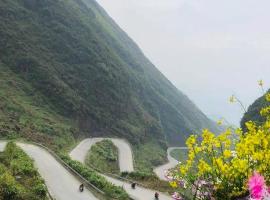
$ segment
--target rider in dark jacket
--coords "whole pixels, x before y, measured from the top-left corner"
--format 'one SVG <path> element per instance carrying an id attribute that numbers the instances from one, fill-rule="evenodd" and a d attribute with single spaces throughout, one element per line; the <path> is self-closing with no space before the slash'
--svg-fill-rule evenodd
<path id="1" fill-rule="evenodd" d="M 156 191 L 155 195 L 154 195 L 156 200 L 160 199 L 159 198 L 159 193 L 157 192 Z"/>
<path id="2" fill-rule="evenodd" d="M 81 184 L 79 187 L 80 192 L 83 192 L 84 190 L 84 184 Z"/>
<path id="3" fill-rule="evenodd" d="M 135 189 L 136 185 L 136 183 L 135 182 L 131 183 L 132 190 L 133 189 Z"/>

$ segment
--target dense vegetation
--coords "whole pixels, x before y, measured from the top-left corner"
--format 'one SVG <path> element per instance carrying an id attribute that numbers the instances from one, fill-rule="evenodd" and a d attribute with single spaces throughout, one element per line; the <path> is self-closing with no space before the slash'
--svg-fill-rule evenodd
<path id="1" fill-rule="evenodd" d="M 148 142 L 150 138 L 154 138 L 156 145 L 166 146 L 166 141 L 172 144 L 183 142 L 185 137 L 190 133 L 205 127 L 216 128 L 213 124 L 188 98 L 179 91 L 147 60 L 137 46 L 107 15 L 94 0 L 85 0 L 86 5 L 80 0 L 1 0 L 0 5 L 0 62 L 1 80 L 0 89 L 1 107 L 0 111 L 1 123 L 0 130 L 1 136 L 19 135 L 31 138 L 40 138 L 48 143 L 57 141 L 57 145 L 63 146 L 70 143 L 74 137 L 78 137 L 78 131 L 93 135 L 113 135 L 126 138 L 133 144 L 138 145 Z"/>
<path id="2" fill-rule="evenodd" d="M 166 162 L 167 160 L 167 158 L 166 147 L 161 148 L 154 142 L 149 142 L 139 146 L 139 148 L 135 146 L 133 146 L 133 153 L 135 160 L 135 169 L 138 171 L 150 173 L 153 171 L 154 166 L 157 166 L 162 164 Z"/>
<path id="3" fill-rule="evenodd" d="M 177 149 L 175 149 L 171 151 L 170 154 L 172 157 L 181 162 L 185 161 L 187 158 L 187 152 L 188 154 L 187 150 Z"/>
<path id="4" fill-rule="evenodd" d="M 72 160 L 70 157 L 63 155 L 61 155 L 61 157 L 65 162 L 82 176 L 88 181 L 95 186 L 104 192 L 108 197 L 121 200 L 125 200 L 129 199 L 129 196 L 128 195 L 123 188 L 116 186 L 111 183 L 110 183 L 103 177 L 97 173 L 97 172 L 90 168 L 77 161 Z"/>
<path id="5" fill-rule="evenodd" d="M 244 115 L 241 121 L 241 126 L 244 130 L 245 128 L 245 123 L 250 120 L 255 122 L 259 124 L 263 123 L 266 119 L 265 117 L 260 115 L 260 112 L 262 108 L 270 105 L 270 103 L 265 99 L 265 95 L 257 99 L 254 103 L 250 105 L 247 111 Z M 270 93 L 270 90 L 269 91 Z"/>
<path id="6" fill-rule="evenodd" d="M 97 168 L 98 169 L 102 172 L 113 173 L 119 173 L 118 154 L 118 150 L 111 140 L 104 140 L 100 142 L 99 142 L 92 146 L 90 150 L 86 159 L 86 164 L 91 167 Z"/>
<path id="7" fill-rule="evenodd" d="M 77 136 L 78 131 L 75 126 L 72 126 L 72 121 L 56 113 L 46 102 L 44 97 L 29 84 L 19 77 L 0 61 L 0 134 L 2 138 L 12 139 L 18 137 L 23 137 L 33 141 L 39 142 L 51 147 L 52 148 L 62 148 L 74 143 L 74 136 Z"/>
<path id="8" fill-rule="evenodd" d="M 47 200 L 47 189 L 43 180 L 38 173 L 37 169 L 34 166 L 33 162 L 21 149 L 11 142 L 12 143 L 8 143 L 4 152 L 0 154 L 0 199 L 3 200 Z"/>

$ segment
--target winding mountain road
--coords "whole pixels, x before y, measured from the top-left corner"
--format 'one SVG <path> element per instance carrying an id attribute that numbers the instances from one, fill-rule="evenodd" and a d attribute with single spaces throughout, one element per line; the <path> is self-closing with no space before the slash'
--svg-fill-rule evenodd
<path id="1" fill-rule="evenodd" d="M 155 191 L 138 186 L 137 185 L 136 189 L 132 189 L 130 183 L 129 183 L 104 175 L 100 174 L 103 176 L 110 182 L 118 186 L 123 187 L 130 196 L 131 197 L 136 200 L 153 200 Z M 118 147 L 119 151 L 119 155 L 122 155 L 122 157 L 119 156 L 119 162 L 120 161 L 119 165 L 121 170 L 125 169 L 125 171 L 130 170 L 128 171 L 133 171 L 133 165 L 132 152 L 129 144 L 124 140 L 119 139 L 109 139 L 114 142 L 116 140 L 119 142 L 117 143 L 113 143 Z M 72 159 L 79 161 L 83 163 L 85 162 L 85 159 L 88 152 L 93 144 L 104 139 L 108 139 L 110 138 L 91 138 L 83 140 L 77 147 L 71 151 L 70 155 Z M 160 200 L 172 200 L 170 199 L 172 198 L 165 194 L 161 193 L 160 194 Z M 131 162 L 128 164 L 127 166 L 127 162 Z M 123 159 L 122 163 L 120 160 Z M 130 167 L 131 165 L 132 163 L 132 168 Z M 125 147 L 129 147 L 128 149 Z"/>
<path id="2" fill-rule="evenodd" d="M 171 151 L 177 149 L 184 150 L 188 149 L 185 147 L 171 147 L 167 149 L 167 154 L 168 160 L 169 162 L 154 169 L 154 171 L 158 177 L 162 180 L 167 180 L 164 175 L 165 175 L 165 171 L 174 167 L 179 163 L 177 160 L 170 155 Z"/>
<path id="3" fill-rule="evenodd" d="M 78 190 L 79 185 L 81 184 L 80 181 L 65 168 L 46 150 L 38 146 L 32 144 L 28 144 L 17 142 L 17 145 L 21 147 L 33 160 L 40 174 L 44 179 L 50 193 L 56 200 L 73 200 L 77 199 L 84 200 L 98 200 L 90 191 L 86 189 L 82 194 Z M 110 139 L 115 145 L 119 150 L 119 165 L 121 171 L 134 171 L 133 162 L 132 151 L 130 145 L 126 141 L 121 139 L 99 138 L 90 138 L 82 141 L 70 154 L 71 158 L 78 161 L 84 163 L 86 156 L 88 152 L 94 144 L 105 139 Z M 131 197 L 136 200 L 154 200 L 154 194 L 156 191 L 137 186 L 136 189 L 132 189 L 130 183 L 124 182 L 106 175 L 100 174 L 106 178 L 110 182 L 118 186 L 123 187 L 130 196 Z M 167 149 L 169 163 L 161 166 L 154 170 L 161 179 L 165 179 L 164 174 L 164 170 L 169 169 L 175 166 L 179 162 L 170 156 L 170 152 L 174 149 L 187 149 L 183 147 L 175 147 Z M 171 200 L 171 197 L 163 193 L 160 193 L 160 200 Z M 3 141 L 0 141 L 0 151 L 3 151 L 5 147 L 7 142 Z"/>
<path id="4" fill-rule="evenodd" d="M 18 143 L 15 143 L 20 147 L 33 159 L 36 166 L 40 174 L 44 180 L 51 195 L 57 200 L 98 200 L 90 191 L 86 189 L 83 193 L 79 192 L 78 188 L 81 183 L 69 172 L 48 152 L 42 148 L 31 144 Z M 0 151 L 4 150 L 6 142 L 0 142 Z"/>

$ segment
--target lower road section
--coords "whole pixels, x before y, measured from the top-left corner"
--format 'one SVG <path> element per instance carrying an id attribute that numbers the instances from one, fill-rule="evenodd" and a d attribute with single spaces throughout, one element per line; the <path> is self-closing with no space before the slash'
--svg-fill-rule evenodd
<path id="1" fill-rule="evenodd" d="M 105 175 L 100 174 L 103 176 L 110 182 L 116 185 L 124 188 L 129 195 L 131 197 L 136 200 L 154 200 L 154 195 L 156 191 L 155 191 L 138 186 L 134 189 L 131 188 L 131 184 Z M 72 159 L 79 161 L 83 163 L 84 163 L 87 153 L 91 148 L 92 145 L 98 141 L 100 141 L 104 139 L 105 138 L 90 138 L 85 140 L 83 140 L 76 148 L 71 151 L 70 155 Z M 118 139 L 110 139 L 113 141 L 117 140 L 121 142 L 123 144 L 119 145 L 117 145 L 114 141 L 114 144 L 118 147 L 119 151 L 119 154 L 125 156 L 126 153 L 130 159 L 123 159 L 122 163 L 118 163 L 121 165 L 131 166 L 131 162 L 133 167 L 133 160 L 129 157 L 132 156 L 132 154 L 131 149 L 127 151 L 127 146 L 130 148 L 128 143 L 124 140 Z M 172 198 L 166 194 L 160 193 L 159 200 L 171 200 Z M 130 172 L 132 168 L 132 171 L 134 167 L 130 168 Z M 123 142 L 127 144 L 124 145 Z"/>
<path id="2" fill-rule="evenodd" d="M 48 152 L 40 147 L 31 144 L 17 143 L 17 145 L 21 147 L 34 161 L 37 168 L 39 172 L 44 179 L 51 195 L 57 200 L 98 200 L 91 192 L 86 189 L 82 194 L 79 190 L 79 186 L 81 183 L 68 171 Z"/>
<path id="3" fill-rule="evenodd" d="M 179 162 L 170 155 L 170 152 L 175 149 L 185 150 L 188 148 L 184 147 L 171 147 L 167 149 L 167 154 L 168 160 L 169 162 L 154 169 L 154 171 L 158 177 L 162 180 L 168 180 L 165 177 L 165 171 L 169 169 L 174 168 Z"/>

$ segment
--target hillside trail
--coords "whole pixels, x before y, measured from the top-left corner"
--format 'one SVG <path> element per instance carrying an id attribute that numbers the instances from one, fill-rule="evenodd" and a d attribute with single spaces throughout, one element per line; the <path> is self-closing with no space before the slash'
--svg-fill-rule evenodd
<path id="1" fill-rule="evenodd" d="M 79 186 L 81 182 L 65 168 L 47 151 L 39 146 L 17 142 L 16 144 L 24 150 L 27 155 L 33 159 L 36 166 L 42 178 L 44 179 L 50 194 L 54 199 L 59 200 L 74 200 L 78 199 L 83 200 L 98 200 L 90 191 L 85 188 L 84 192 L 79 192 Z M 0 141 L 0 151 L 3 151 L 5 147 L 7 142 L 4 141 Z"/>
<path id="2" fill-rule="evenodd" d="M 176 149 L 185 150 L 188 148 L 184 147 L 169 147 L 167 150 L 168 163 L 165 164 L 157 167 L 154 170 L 154 171 L 158 177 L 162 180 L 168 180 L 165 177 L 165 171 L 173 168 L 180 162 L 178 161 L 170 155 L 171 151 L 175 150 Z"/>
<path id="3" fill-rule="evenodd" d="M 84 163 L 88 152 L 91 148 L 96 142 L 101 141 L 105 139 L 110 139 L 115 145 L 118 148 L 119 152 L 119 159 L 120 171 L 134 171 L 133 164 L 132 151 L 130 146 L 125 140 L 112 138 L 89 138 L 80 142 L 70 153 L 71 158 L 78 161 L 82 163 Z M 136 200 L 152 200 L 154 199 L 154 195 L 156 191 L 144 188 L 140 186 L 137 186 L 135 190 L 131 188 L 131 184 L 109 176 L 103 174 L 99 174 L 105 177 L 108 181 L 116 185 L 124 188 L 126 192 L 130 195 L 130 197 Z M 160 196 L 159 200 L 171 200 L 171 197 L 163 193 L 159 192 Z"/>

